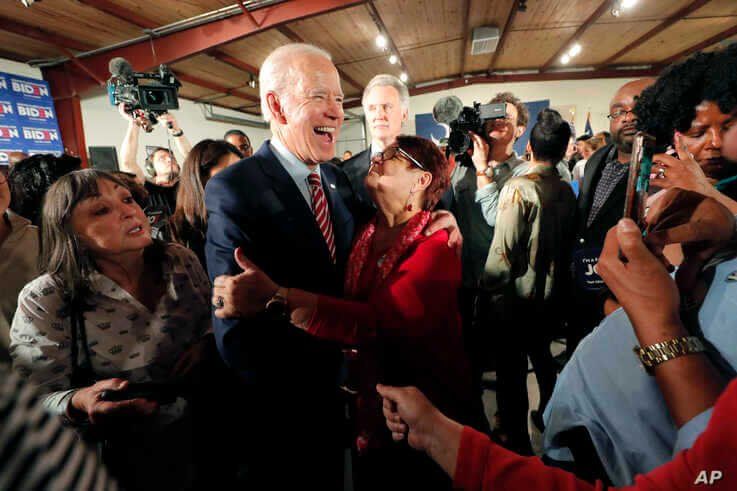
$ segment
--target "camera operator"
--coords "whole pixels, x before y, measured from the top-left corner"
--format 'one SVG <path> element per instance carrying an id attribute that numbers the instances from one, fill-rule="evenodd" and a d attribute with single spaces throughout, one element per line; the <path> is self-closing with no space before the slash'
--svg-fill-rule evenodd
<path id="1" fill-rule="evenodd" d="M 498 196 L 498 191 L 511 176 L 511 171 L 524 162 L 513 150 L 514 141 L 524 133 L 529 116 L 526 106 L 510 93 L 500 93 L 489 103 L 506 103 L 506 118 L 487 121 L 485 126 L 491 146 L 482 138 L 472 134 L 475 142 L 473 164 L 467 154 L 457 157 L 451 176 L 453 198 L 450 210 L 455 216 L 464 239 L 462 254 L 462 285 L 459 301 L 466 343 L 472 362 L 475 386 L 480 388 L 482 372 L 491 368 L 486 346 L 489 342 L 483 334 L 488 333 L 487 325 L 478 322 L 486 318 L 487 304 L 479 293 L 478 285 L 493 237 L 493 224 L 486 216 L 487 209 L 484 205 L 490 195 Z"/>
<path id="2" fill-rule="evenodd" d="M 171 150 L 165 147 L 158 147 L 146 158 L 144 167 L 140 165 L 137 160 L 139 137 L 141 129 L 138 116 L 130 113 L 126 109 L 125 104 L 120 104 L 118 108 L 121 115 L 128 123 L 128 128 L 121 147 L 121 159 L 120 170 L 135 174 L 138 182 L 143 184 L 148 194 L 146 205 L 144 210 L 152 226 L 152 234 L 156 237 L 168 240 L 168 220 L 176 208 L 176 199 L 180 169 L 176 159 Z M 158 116 L 159 123 L 165 127 L 184 160 L 191 149 L 191 145 L 173 115 L 165 113 Z"/>

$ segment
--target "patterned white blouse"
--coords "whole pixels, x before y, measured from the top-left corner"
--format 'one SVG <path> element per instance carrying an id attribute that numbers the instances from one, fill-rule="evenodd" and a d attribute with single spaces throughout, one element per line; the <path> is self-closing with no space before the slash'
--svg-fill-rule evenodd
<path id="1" fill-rule="evenodd" d="M 166 290 L 152 312 L 111 279 L 97 272 L 90 279 L 93 294 L 87 300 L 92 309 L 84 313 L 86 335 L 92 370 L 98 379 L 121 377 L 133 382 L 165 381 L 183 352 L 210 329 L 210 286 L 208 278 L 194 253 L 177 244 L 167 244 L 162 269 Z M 14 370 L 49 394 L 46 403 L 47 407 L 57 414 L 63 414 L 71 395 L 71 321 L 69 309 L 63 300 L 57 279 L 46 274 L 25 285 L 19 296 L 18 306 L 10 331 L 11 344 L 10 349 Z M 78 364 L 84 359 L 83 351 L 79 350 Z"/>

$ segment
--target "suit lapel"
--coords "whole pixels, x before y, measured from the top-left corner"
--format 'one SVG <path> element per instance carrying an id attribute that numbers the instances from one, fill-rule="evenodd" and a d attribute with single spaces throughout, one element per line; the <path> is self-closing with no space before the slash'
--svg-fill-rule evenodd
<path id="1" fill-rule="evenodd" d="M 581 204 L 580 209 L 587 218 L 593 201 L 593 196 L 595 191 L 596 183 L 598 183 L 600 177 L 607 159 L 607 157 L 613 146 L 607 146 L 592 156 L 591 161 L 593 165 L 590 169 L 587 168 L 584 174 L 584 179 L 581 190 Z"/>
<path id="2" fill-rule="evenodd" d="M 261 157 L 260 163 L 262 170 L 271 180 L 272 189 L 285 209 L 289 218 L 289 226 L 295 229 L 300 240 L 307 239 L 323 252 L 329 262 L 329 252 L 323 236 L 315 220 L 314 213 L 305 200 L 301 192 L 290 175 L 283 167 L 271 150 L 268 141 L 262 145 L 257 154 Z"/>

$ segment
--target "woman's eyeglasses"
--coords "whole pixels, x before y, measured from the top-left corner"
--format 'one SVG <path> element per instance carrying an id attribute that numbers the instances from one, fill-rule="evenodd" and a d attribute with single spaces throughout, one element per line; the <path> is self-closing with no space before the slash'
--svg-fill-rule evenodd
<path id="1" fill-rule="evenodd" d="M 427 171 L 427 168 L 423 165 L 416 159 L 407 152 L 401 148 L 397 146 L 391 146 L 382 152 L 373 157 L 371 161 L 374 163 L 380 164 L 387 160 L 391 160 L 393 158 L 398 154 L 402 155 L 404 157 L 408 160 L 415 166 L 424 171 Z"/>

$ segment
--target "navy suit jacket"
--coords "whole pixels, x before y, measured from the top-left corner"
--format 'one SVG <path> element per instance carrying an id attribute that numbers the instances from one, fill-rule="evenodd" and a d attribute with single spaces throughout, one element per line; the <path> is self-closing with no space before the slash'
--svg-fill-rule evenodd
<path id="1" fill-rule="evenodd" d="M 342 296 L 344 269 L 350 250 L 356 224 L 354 214 L 365 219 L 367 212 L 356 199 L 344 173 L 330 164 L 321 164 L 322 183 L 331 213 L 335 238 L 337 261 L 333 265 L 324 239 L 316 223 L 313 212 L 294 182 L 273 153 L 267 140 L 253 157 L 242 160 L 220 172 L 207 182 L 205 199 L 208 213 L 208 226 L 206 248 L 207 267 L 211 280 L 220 275 L 232 275 L 241 272 L 233 257 L 234 249 L 241 246 L 245 254 L 279 285 L 303 289 L 315 293 Z M 342 410 L 339 388 L 339 377 L 342 364 L 341 346 L 334 343 L 313 337 L 285 321 L 262 314 L 246 319 L 213 319 L 213 328 L 218 348 L 225 362 L 241 376 L 257 406 L 253 424 L 268 428 L 263 439 L 298 438 L 320 427 L 325 445 L 341 432 Z M 279 420 L 278 428 L 265 423 L 261 416 Z"/>

